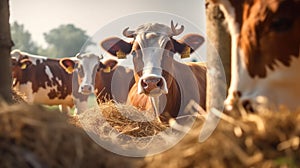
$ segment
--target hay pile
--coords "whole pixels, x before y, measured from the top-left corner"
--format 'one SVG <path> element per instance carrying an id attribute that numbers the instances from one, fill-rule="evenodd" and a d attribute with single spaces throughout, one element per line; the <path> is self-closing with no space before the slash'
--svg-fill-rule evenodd
<path id="1" fill-rule="evenodd" d="M 136 167 L 136 162 L 132 162 L 133 159 L 118 156 L 106 151 L 91 140 L 83 130 L 77 127 L 77 128 L 67 123 L 67 116 L 57 111 L 49 111 L 40 106 L 36 106 L 21 104 L 9 106 L 2 103 L 0 110 L 0 167 L 67 167 L 118 167 L 120 164 L 125 167 Z"/>
<path id="2" fill-rule="evenodd" d="M 227 116 L 223 116 L 217 128 L 209 139 L 202 143 L 198 143 L 198 137 L 201 126 L 201 122 L 199 122 L 191 132 L 174 148 L 161 154 L 152 157 L 148 157 L 145 159 L 146 163 L 143 167 L 170 167 L 174 168 L 191 167 L 216 167 L 220 168 L 235 167 L 262 167 L 266 168 L 281 167 L 297 167 L 300 163 L 300 151 L 299 147 L 300 143 L 300 111 L 292 113 L 286 110 L 282 110 L 276 113 L 268 111 L 258 114 L 252 114 L 241 112 L 235 113 L 234 117 Z"/>
<path id="3" fill-rule="evenodd" d="M 107 149 L 122 155 L 138 157 L 143 157 L 145 153 L 150 155 L 158 152 L 162 150 L 162 148 L 167 148 L 179 138 L 183 135 L 177 131 L 172 130 L 168 125 L 157 121 L 154 118 L 153 112 L 149 111 L 139 111 L 137 108 L 127 105 L 110 102 L 105 102 L 94 108 L 90 109 L 79 115 L 78 119 L 79 119 L 82 127 L 89 132 L 91 132 L 96 136 L 90 135 L 93 139 L 93 140 L 102 145 Z"/>
<path id="4" fill-rule="evenodd" d="M 300 163 L 300 151 L 299 147 L 300 143 L 300 111 L 292 112 L 282 109 L 278 112 L 263 110 L 258 113 L 247 113 L 244 109 L 228 114 L 223 114 L 218 126 L 210 138 L 202 143 L 198 142 L 199 133 L 204 120 L 198 119 L 192 130 L 185 136 L 183 140 L 174 147 L 160 154 L 144 158 L 144 163 L 142 167 L 170 167 L 174 168 L 189 167 L 216 167 L 220 168 L 235 167 L 297 167 Z M 159 132 L 171 126 L 161 125 L 154 123 L 145 122 L 145 125 L 139 125 L 139 122 L 134 122 L 127 119 L 124 115 L 128 117 L 125 113 L 132 113 L 132 115 L 137 112 L 142 113 L 131 107 L 116 105 L 112 103 L 105 103 L 100 106 L 101 112 L 98 111 L 89 116 L 90 120 L 99 117 L 100 112 L 105 120 L 120 133 L 136 136 L 154 135 L 155 131 Z M 109 135 L 105 126 L 98 130 L 98 135 L 105 137 Z M 103 120 L 94 120 L 94 122 L 88 124 L 101 126 L 104 125 Z M 107 141 L 116 141 L 108 138 Z M 138 146 L 139 142 L 133 142 Z M 156 131 L 150 130 L 155 127 Z M 131 139 L 126 139 L 129 141 L 132 143 Z"/>
<path id="5" fill-rule="evenodd" d="M 143 112 L 134 107 L 126 105 L 113 103 L 114 102 L 108 101 L 110 102 L 106 102 L 99 105 L 100 109 L 100 111 L 102 114 L 105 120 L 109 122 L 111 126 L 115 128 L 117 131 L 131 136 L 138 137 L 143 137 L 156 135 L 158 133 L 165 130 L 168 126 L 166 123 L 161 123 L 154 119 L 151 112 L 147 112 L 145 111 Z"/>
<path id="6" fill-rule="evenodd" d="M 0 156 L 0 167 L 119 167 L 170 167 L 174 168 L 191 167 L 216 167 L 220 168 L 235 167 L 297 167 L 300 163 L 300 151 L 299 147 L 300 143 L 300 111 L 292 113 L 286 110 L 282 110 L 277 113 L 266 111 L 260 114 L 246 113 L 243 111 L 224 115 L 217 128 L 209 139 L 202 143 L 198 143 L 198 138 L 203 120 L 198 120 L 191 131 L 174 147 L 160 154 L 144 158 L 133 158 L 121 156 L 112 153 L 105 150 L 89 138 L 86 133 L 81 128 L 85 124 L 81 117 L 86 116 L 85 120 L 90 120 L 90 124 L 98 125 L 104 138 L 108 133 L 106 129 L 109 125 L 119 132 L 134 137 L 144 137 L 146 133 L 148 135 L 155 135 L 160 131 L 170 127 L 153 122 L 141 121 L 136 122 L 127 120 L 118 110 L 127 110 L 129 114 L 124 116 L 133 115 L 129 110 L 137 111 L 131 107 L 125 106 L 121 106 L 111 103 L 106 103 L 101 106 L 102 113 L 101 114 L 107 122 L 104 124 L 101 119 L 95 119 L 100 113 L 85 114 L 75 117 L 69 118 L 61 113 L 56 111 L 49 111 L 39 106 L 26 105 L 22 104 L 9 106 L 2 104 L 0 110 Z M 69 122 L 77 126 L 76 127 L 68 123 Z M 138 146 L 139 142 L 134 143 Z"/>

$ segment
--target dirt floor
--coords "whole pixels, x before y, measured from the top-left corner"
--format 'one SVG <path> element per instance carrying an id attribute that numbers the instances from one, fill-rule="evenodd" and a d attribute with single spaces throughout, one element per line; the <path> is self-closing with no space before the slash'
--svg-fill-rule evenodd
<path id="1" fill-rule="evenodd" d="M 80 116 L 74 117 L 66 116 L 58 111 L 50 111 L 40 106 L 22 104 L 12 105 L 6 105 L 2 103 L 0 110 L 0 167 L 168 167 L 172 168 L 193 167 L 216 167 L 220 168 L 225 167 L 298 167 L 300 164 L 300 152 L 299 148 L 300 138 L 300 111 L 292 112 L 285 110 L 276 113 L 268 111 L 264 111 L 258 114 L 248 113 L 241 111 L 230 114 L 222 115 L 222 119 L 213 134 L 203 143 L 198 143 L 198 137 L 203 121 L 201 118 L 197 120 L 191 131 L 174 147 L 160 154 L 143 158 L 124 157 L 110 152 L 104 149 L 94 142 L 81 127 Z M 120 132 L 124 132 L 131 136 L 145 136 L 146 131 L 138 128 L 149 128 L 149 134 L 154 135 L 155 130 L 165 129 L 165 126 L 159 126 L 152 123 L 143 122 L 143 124 L 134 122 L 125 125 L 119 124 L 125 122 L 124 118 L 119 117 L 114 104 L 106 104 L 105 109 L 110 108 L 112 113 L 105 113 L 105 117 L 110 120 L 109 124 Z M 98 114 L 96 115 L 91 115 L 93 121 Z M 128 107 L 123 109 L 132 109 Z"/>

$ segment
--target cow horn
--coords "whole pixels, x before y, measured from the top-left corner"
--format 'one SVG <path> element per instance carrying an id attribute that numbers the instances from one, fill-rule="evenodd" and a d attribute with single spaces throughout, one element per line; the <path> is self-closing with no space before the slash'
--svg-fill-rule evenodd
<path id="1" fill-rule="evenodd" d="M 105 58 L 104 57 L 102 53 L 99 57 L 101 59 Z"/>
<path id="2" fill-rule="evenodd" d="M 184 27 L 182 24 L 181 27 L 178 29 L 175 28 L 179 25 L 177 24 L 174 26 L 173 20 L 171 20 L 171 24 L 172 34 L 171 36 L 176 36 L 180 34 L 184 31 Z"/>
<path id="3" fill-rule="evenodd" d="M 130 28 L 128 27 L 123 30 L 123 35 L 126 37 L 130 38 L 134 37 L 134 35 L 135 31 L 131 31 L 127 30 Z"/>
<path id="4" fill-rule="evenodd" d="M 81 53 L 78 53 L 74 56 L 78 59 L 81 59 L 82 58 Z"/>

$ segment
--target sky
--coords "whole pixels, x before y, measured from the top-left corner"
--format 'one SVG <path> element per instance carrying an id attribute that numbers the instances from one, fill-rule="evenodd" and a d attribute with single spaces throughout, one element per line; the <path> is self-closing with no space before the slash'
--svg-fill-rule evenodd
<path id="1" fill-rule="evenodd" d="M 77 27 L 86 31 L 87 35 L 98 41 L 102 39 L 107 35 L 117 34 L 118 36 L 122 36 L 121 33 L 124 28 L 129 26 L 135 28 L 141 23 L 155 21 L 160 23 L 160 21 L 170 26 L 170 19 L 181 24 L 185 24 L 185 29 L 184 33 L 191 32 L 196 32 L 193 30 L 197 29 L 197 33 L 202 32 L 201 34 L 205 37 L 205 0 L 10 0 L 10 23 L 16 21 L 20 24 L 24 24 L 25 29 L 29 31 L 32 35 L 32 39 L 40 46 L 47 47 L 43 34 L 48 32 L 52 29 L 58 27 L 62 24 L 73 24 Z M 197 52 L 201 55 L 206 55 L 206 44 L 205 42 Z M 90 49 L 94 52 L 100 52 L 99 54 L 106 53 L 99 50 L 99 45 L 97 49 Z M 143 12 L 150 12 L 150 14 L 139 14 Z"/>
<path id="2" fill-rule="evenodd" d="M 205 31 L 204 2 L 206 0 L 127 0 L 10 0 L 10 23 L 16 21 L 19 23 L 24 24 L 25 28 L 31 33 L 34 41 L 41 45 L 45 45 L 43 33 L 47 32 L 52 29 L 57 27 L 62 24 L 68 24 L 70 23 L 86 31 L 89 36 L 91 36 L 108 23 L 124 16 L 140 12 L 151 11 L 168 12 L 183 17 L 198 26 Z"/>

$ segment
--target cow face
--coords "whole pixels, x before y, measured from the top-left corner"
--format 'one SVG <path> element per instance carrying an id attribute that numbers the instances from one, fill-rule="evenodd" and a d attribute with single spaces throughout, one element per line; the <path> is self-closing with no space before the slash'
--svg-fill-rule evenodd
<path id="1" fill-rule="evenodd" d="M 138 95 L 143 93 L 152 97 L 156 97 L 168 93 L 168 89 L 171 85 L 173 78 L 171 75 L 173 71 L 173 56 L 177 51 L 183 57 L 187 57 L 205 41 L 202 36 L 195 34 L 190 34 L 185 36 L 180 40 L 173 39 L 173 37 L 182 33 L 185 27 L 176 28 L 171 21 L 171 27 L 162 24 L 154 23 L 143 24 L 134 31 L 129 31 L 127 27 L 123 32 L 123 35 L 129 38 L 133 38 L 133 41 L 129 43 L 119 38 L 114 37 L 106 39 L 100 43 L 102 47 L 111 54 L 120 58 L 124 58 L 127 54 L 131 53 L 133 57 L 134 68 L 135 72 L 135 78 L 138 88 Z"/>
<path id="2" fill-rule="evenodd" d="M 21 53 L 21 51 L 17 50 L 15 50 L 11 52 L 11 67 L 13 82 L 13 86 L 14 86 L 18 83 L 16 82 L 22 78 L 22 71 L 28 68 L 33 63 L 29 58 L 28 56 Z"/>
<path id="3" fill-rule="evenodd" d="M 76 65 L 74 75 L 78 75 L 79 82 L 80 84 L 78 92 L 83 94 L 87 95 L 91 94 L 94 90 L 95 80 L 96 73 L 98 68 L 99 68 L 100 59 L 102 59 L 102 55 L 101 57 L 97 55 L 90 53 L 86 54 L 77 54 L 76 59 L 77 57 L 78 61 Z"/>
<path id="4" fill-rule="evenodd" d="M 232 74 L 231 85 L 229 91 L 229 95 L 225 103 L 230 106 L 236 102 L 240 102 L 245 106 L 249 106 L 249 102 L 255 101 L 256 97 L 262 96 L 267 98 L 276 104 L 284 104 L 291 107 L 296 105 L 291 104 L 297 99 L 294 95 L 299 95 L 299 90 L 294 86 L 299 86 L 300 80 L 297 74 L 299 70 L 300 22 L 300 0 L 270 0 L 258 1 L 252 0 L 244 1 L 222 0 L 216 0 L 221 4 L 221 8 L 224 12 L 232 39 Z"/>

